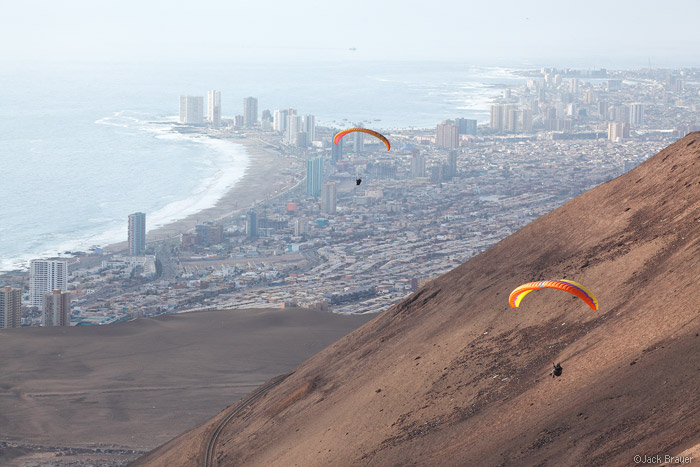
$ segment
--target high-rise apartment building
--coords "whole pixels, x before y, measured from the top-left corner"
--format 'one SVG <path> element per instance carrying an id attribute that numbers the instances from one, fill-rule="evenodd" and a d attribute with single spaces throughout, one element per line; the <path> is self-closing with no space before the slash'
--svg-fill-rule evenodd
<path id="1" fill-rule="evenodd" d="M 443 180 L 443 172 L 442 167 L 438 165 L 435 165 L 430 167 L 430 179 L 431 183 L 438 184 L 442 182 Z"/>
<path id="2" fill-rule="evenodd" d="M 256 238 L 258 235 L 258 224 L 257 213 L 252 210 L 247 213 L 246 222 L 246 234 L 248 238 Z"/>
<path id="3" fill-rule="evenodd" d="M 210 223 L 200 224 L 195 226 L 195 230 L 197 238 L 197 243 L 202 246 L 208 246 L 217 245 L 223 242 L 224 239 L 223 226 L 218 224 L 214 224 L 209 222 Z"/>
<path id="4" fill-rule="evenodd" d="M 6 286 L 8 287 L 0 288 L 0 329 L 13 328 L 17 328 L 21 327 L 21 290 Z"/>
<path id="5" fill-rule="evenodd" d="M 128 215 L 128 244 L 129 254 L 132 256 L 139 256 L 145 251 L 146 237 L 146 223 L 145 214 L 140 212 Z"/>
<path id="6" fill-rule="evenodd" d="M 67 262 L 60 260 L 32 260 L 30 263 L 30 297 L 31 305 L 41 308 L 43 304 L 43 300 L 44 294 L 57 290 L 67 291 L 67 280 L 68 276 L 67 267 Z"/>
<path id="7" fill-rule="evenodd" d="M 454 122 L 458 126 L 459 134 L 472 135 L 476 136 L 477 132 L 477 120 L 473 119 L 460 118 L 456 118 Z"/>
<path id="8" fill-rule="evenodd" d="M 294 114 L 289 114 L 287 118 L 287 130 L 286 140 L 287 144 L 292 145 L 297 145 L 297 135 L 302 132 L 304 128 L 302 116 Z"/>
<path id="9" fill-rule="evenodd" d="M 629 109 L 629 123 L 633 125 L 639 125 L 644 123 L 644 108 L 643 104 L 639 103 L 631 103 Z"/>
<path id="10" fill-rule="evenodd" d="M 532 111 L 529 109 L 523 109 L 521 112 L 521 131 L 528 133 L 533 131 L 533 124 Z"/>
<path id="11" fill-rule="evenodd" d="M 343 149 L 343 139 L 341 138 L 338 142 L 338 144 L 331 142 L 331 159 L 333 164 L 337 163 L 338 161 L 342 159 Z"/>
<path id="12" fill-rule="evenodd" d="M 570 83 L 570 89 L 571 93 L 575 94 L 578 93 L 579 89 L 579 82 L 578 78 L 571 78 Z"/>
<path id="13" fill-rule="evenodd" d="M 258 117 L 258 103 L 257 98 L 252 97 L 248 97 L 243 99 L 244 115 L 244 122 L 245 126 L 251 126 L 256 125 Z"/>
<path id="14" fill-rule="evenodd" d="M 606 101 L 598 101 L 597 106 L 597 112 L 600 116 L 604 118 L 607 117 L 608 109 L 608 105 Z"/>
<path id="15" fill-rule="evenodd" d="M 323 181 L 323 158 L 319 156 L 315 158 L 307 160 L 307 187 L 306 191 L 307 195 L 316 197 L 320 195 L 321 193 Z"/>
<path id="16" fill-rule="evenodd" d="M 208 97 L 207 118 L 210 123 L 212 127 L 216 128 L 220 127 L 221 123 L 221 94 L 219 91 L 211 90 L 208 93 Z"/>
<path id="17" fill-rule="evenodd" d="M 419 150 L 412 150 L 411 173 L 413 178 L 424 177 L 426 176 L 425 164 L 425 160 L 424 155 L 420 154 Z"/>
<path id="18" fill-rule="evenodd" d="M 443 148 L 448 148 L 453 149 L 459 147 L 459 130 L 457 125 L 450 120 L 447 120 L 442 123 L 437 125 L 436 134 L 436 146 Z"/>
<path id="19" fill-rule="evenodd" d="M 354 134 L 353 132 L 354 138 L 354 152 L 358 154 L 364 152 L 364 133 L 360 132 L 355 132 Z"/>
<path id="20" fill-rule="evenodd" d="M 507 112 L 508 106 L 501 104 L 491 105 L 490 112 L 490 128 L 499 132 L 505 130 L 505 122 L 507 118 Z"/>
<path id="21" fill-rule="evenodd" d="M 306 134 L 306 140 L 308 145 L 311 145 L 315 139 L 315 117 L 312 115 L 308 115 L 304 117 L 304 131 Z"/>
<path id="22" fill-rule="evenodd" d="M 449 153 L 448 165 L 449 167 L 449 176 L 450 178 L 458 176 L 457 175 L 457 151 L 452 149 Z"/>
<path id="23" fill-rule="evenodd" d="M 294 236 L 298 237 L 302 235 L 306 232 L 306 221 L 303 219 L 295 219 L 294 224 Z"/>
<path id="24" fill-rule="evenodd" d="M 278 109 L 274 111 L 273 122 L 273 127 L 276 132 L 284 133 L 287 127 L 288 110 L 284 109 Z"/>
<path id="25" fill-rule="evenodd" d="M 203 124 L 203 97 L 199 96 L 181 95 L 180 98 L 179 119 L 179 123 L 190 124 Z"/>
<path id="26" fill-rule="evenodd" d="M 43 326 L 70 326 L 71 297 L 70 293 L 59 290 L 55 290 L 51 292 L 44 294 L 42 310 Z"/>
<path id="27" fill-rule="evenodd" d="M 336 184 L 332 182 L 327 182 L 323 184 L 321 201 L 322 207 L 322 212 L 328 214 L 335 214 L 336 210 L 336 206 L 337 192 Z"/>
<path id="28" fill-rule="evenodd" d="M 608 120 L 612 121 L 621 122 L 630 122 L 630 108 L 625 105 L 619 105 L 613 106 L 608 108 Z"/>
<path id="29" fill-rule="evenodd" d="M 307 135 L 307 133 L 300 131 L 301 132 L 297 132 L 295 137 L 293 143 L 296 147 L 305 148 L 308 146 Z"/>
<path id="30" fill-rule="evenodd" d="M 626 138 L 629 138 L 630 134 L 630 127 L 629 123 L 625 122 L 610 122 L 608 125 L 608 139 L 613 142 Z"/>
<path id="31" fill-rule="evenodd" d="M 508 132 L 513 133 L 517 133 L 520 128 L 520 124 L 522 116 L 522 112 L 517 107 L 513 106 L 506 106 L 504 115 L 505 119 L 502 129 Z"/>

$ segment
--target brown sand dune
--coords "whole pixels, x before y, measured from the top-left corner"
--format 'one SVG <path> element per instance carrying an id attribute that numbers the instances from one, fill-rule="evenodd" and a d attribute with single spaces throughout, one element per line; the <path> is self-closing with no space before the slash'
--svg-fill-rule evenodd
<path id="1" fill-rule="evenodd" d="M 152 448 L 221 411 L 270 377 L 288 372 L 299 363 L 370 319 L 369 317 L 345 316 L 299 309 L 277 309 L 273 310 L 240 310 L 190 313 L 145 319 L 105 326 L 9 329 L 0 331 L 0 439 L 43 445 L 84 446 L 93 444 L 112 445 L 138 449 Z"/>
<path id="2" fill-rule="evenodd" d="M 272 466 L 357 465 L 523 466 L 528 465 L 634 465 L 634 456 L 677 455 L 697 455 L 700 442 L 700 194 L 700 133 L 694 133 L 675 143 L 628 174 L 593 189 L 534 222 L 458 268 L 433 281 L 396 306 L 300 365 L 295 373 L 246 407 L 225 426 L 216 445 L 215 460 L 220 465 Z M 231 409 L 157 450 L 139 463 L 152 466 L 201 464 L 210 433 Z M 507 306 L 508 293 L 522 282 L 566 278 L 586 284 L 597 296 L 601 308 L 594 312 L 580 300 L 560 291 L 538 291 L 528 295 L 517 311 Z M 564 374 L 556 380 L 548 376 L 552 361 L 562 361 Z"/>

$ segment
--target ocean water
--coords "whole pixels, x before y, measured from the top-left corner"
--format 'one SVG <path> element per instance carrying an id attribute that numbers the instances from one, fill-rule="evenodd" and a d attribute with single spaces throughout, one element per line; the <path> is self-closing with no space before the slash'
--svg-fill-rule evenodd
<path id="1" fill-rule="evenodd" d="M 257 96 L 259 109 L 295 108 L 301 115 L 314 114 L 318 125 L 342 125 L 360 122 L 378 129 L 433 127 L 444 119 L 459 117 L 487 120 L 491 99 L 502 91 L 497 85 L 523 81 L 508 69 L 479 67 L 453 63 L 305 62 L 297 63 L 194 63 L 92 64 L 60 63 L 48 64 L 10 63 L 0 69 L 0 271 L 26 267 L 28 260 L 126 240 L 128 213 L 145 211 L 149 230 L 214 205 L 244 174 L 250 160 L 242 146 L 229 141 L 176 134 L 169 130 L 177 115 L 180 94 L 204 95 L 210 89 L 221 90 L 223 118 L 241 114 L 243 97 Z"/>

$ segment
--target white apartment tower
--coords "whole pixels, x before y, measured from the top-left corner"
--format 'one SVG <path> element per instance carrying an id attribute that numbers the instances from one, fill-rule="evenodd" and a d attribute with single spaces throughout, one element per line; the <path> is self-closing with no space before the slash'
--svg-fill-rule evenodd
<path id="1" fill-rule="evenodd" d="M 286 130 L 287 122 L 288 110 L 284 109 L 278 109 L 274 111 L 273 118 L 273 129 L 278 132 L 282 133 Z"/>
<path id="2" fill-rule="evenodd" d="M 9 287 L 0 288 L 0 329 L 7 328 L 17 328 L 21 327 L 21 290 L 12 288 L 8 286 Z"/>
<path id="3" fill-rule="evenodd" d="M 203 97 L 199 96 L 181 95 L 180 98 L 179 119 L 179 123 L 190 124 L 203 124 Z"/>
<path id="4" fill-rule="evenodd" d="M 44 294 L 44 301 L 42 309 L 43 326 L 70 326 L 70 318 L 71 300 L 70 293 L 57 290 L 52 291 L 54 292 Z"/>
<path id="5" fill-rule="evenodd" d="M 297 133 L 302 133 L 304 128 L 303 123 L 303 119 L 300 115 L 290 114 L 287 118 L 287 142 L 289 145 L 296 144 Z"/>
<path id="6" fill-rule="evenodd" d="M 209 90 L 208 95 L 207 120 L 211 123 L 212 127 L 219 128 L 221 124 L 221 92 L 214 90 Z"/>
<path id="7" fill-rule="evenodd" d="M 298 237 L 305 233 L 306 231 L 306 220 L 302 219 L 295 219 L 294 224 L 294 236 Z"/>
<path id="8" fill-rule="evenodd" d="M 308 115 L 304 117 L 304 130 L 306 134 L 306 141 L 310 146 L 315 139 L 315 117 L 312 115 Z"/>
<path id="9" fill-rule="evenodd" d="M 31 305 L 41 308 L 43 303 L 44 294 L 58 290 L 63 291 L 67 291 L 67 262 L 60 260 L 32 260 L 30 263 L 30 297 Z"/>
<path id="10" fill-rule="evenodd" d="M 629 123 L 633 125 L 639 125 L 644 123 L 644 107 L 642 103 L 631 103 L 629 109 Z"/>

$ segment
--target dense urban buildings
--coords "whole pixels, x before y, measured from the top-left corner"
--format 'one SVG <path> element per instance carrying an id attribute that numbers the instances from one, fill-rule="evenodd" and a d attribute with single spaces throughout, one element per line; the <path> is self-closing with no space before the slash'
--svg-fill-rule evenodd
<path id="1" fill-rule="evenodd" d="M 128 248 L 130 256 L 139 256 L 145 251 L 146 237 L 146 218 L 144 213 L 138 212 L 128 216 Z"/>
<path id="2" fill-rule="evenodd" d="M 17 328 L 21 327 L 21 290 L 7 286 L 0 289 L 0 329 L 13 328 Z"/>
<path id="3" fill-rule="evenodd" d="M 73 295 L 73 324 L 104 324 L 132 318 L 195 309 L 267 307 L 293 304 L 340 313 L 370 313 L 382 311 L 423 284 L 469 259 L 534 219 L 587 190 L 631 169 L 688 132 L 700 130 L 700 70 L 654 70 L 626 71 L 545 69 L 521 71 L 522 83 L 507 85 L 493 98 L 491 116 L 480 125 L 459 115 L 439 125 L 449 125 L 447 135 L 438 133 L 436 128 L 383 130 L 392 143 L 390 154 L 372 138 L 363 149 L 351 136 L 333 144 L 338 127 L 361 126 L 345 122 L 330 126 L 309 126 L 312 120 L 288 108 L 264 114 L 271 125 L 243 126 L 243 117 L 222 121 L 221 128 L 188 128 L 184 131 L 221 138 L 248 139 L 259 142 L 270 158 L 287 167 L 276 172 L 279 183 L 252 207 L 244 206 L 213 223 L 199 223 L 176 240 L 163 240 L 154 245 L 157 257 L 95 252 L 89 257 L 71 258 L 68 288 Z M 22 324 L 41 324 L 41 317 L 35 308 L 25 307 Z"/>
<path id="4" fill-rule="evenodd" d="M 42 309 L 42 316 L 43 326 L 70 326 L 71 302 L 71 294 L 60 290 L 55 290 L 52 292 L 44 294 Z"/>
<path id="5" fill-rule="evenodd" d="M 207 120 L 211 123 L 212 128 L 219 128 L 221 125 L 221 92 L 214 90 L 210 90 L 208 94 Z"/>
<path id="6" fill-rule="evenodd" d="M 198 125 L 203 123 L 203 96 L 180 95 L 179 118 L 179 123 L 188 124 L 193 124 Z"/>
<path id="7" fill-rule="evenodd" d="M 62 260 L 32 260 L 30 263 L 30 301 L 31 305 L 41 308 L 43 304 L 44 294 L 57 290 L 66 291 L 68 276 L 67 262 Z"/>

